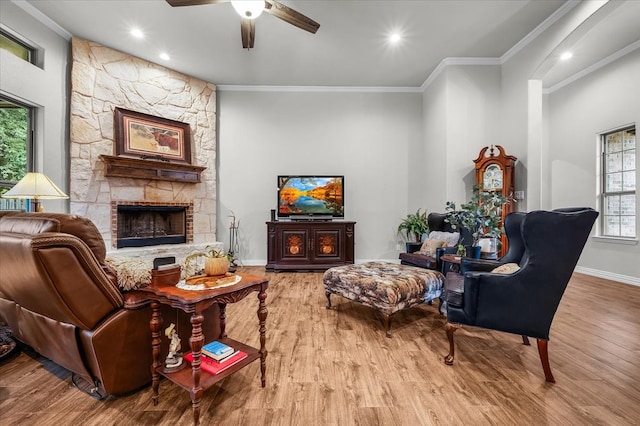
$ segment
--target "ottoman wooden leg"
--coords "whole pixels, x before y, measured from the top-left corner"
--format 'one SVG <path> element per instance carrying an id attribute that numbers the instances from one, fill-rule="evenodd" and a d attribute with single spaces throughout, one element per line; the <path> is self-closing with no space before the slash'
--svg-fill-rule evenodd
<path id="1" fill-rule="evenodd" d="M 327 304 L 326 309 L 331 309 L 331 301 L 330 296 L 331 298 L 331 293 L 327 291 L 325 292 L 327 300 Z"/>
<path id="2" fill-rule="evenodd" d="M 386 321 L 386 337 L 391 338 L 392 338 L 391 327 L 392 318 L 392 314 L 390 315 L 385 315 Z"/>

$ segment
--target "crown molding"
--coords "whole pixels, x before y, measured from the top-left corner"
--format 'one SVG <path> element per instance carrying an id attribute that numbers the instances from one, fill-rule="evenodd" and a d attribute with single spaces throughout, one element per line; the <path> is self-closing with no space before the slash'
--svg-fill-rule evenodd
<path id="1" fill-rule="evenodd" d="M 432 72 L 421 86 L 423 92 L 439 75 L 448 65 L 501 65 L 505 63 L 517 53 L 523 49 L 567 13 L 579 4 L 581 0 L 568 0 L 558 9 L 499 58 L 444 58 Z M 464 61 L 469 59 L 469 63 Z"/>
<path id="2" fill-rule="evenodd" d="M 568 0 L 558 9 L 521 40 L 500 57 L 501 64 L 505 63 L 528 45 L 551 26 L 581 2 L 580 0 Z"/>
<path id="3" fill-rule="evenodd" d="M 420 91 L 424 92 L 429 85 L 433 82 L 446 67 L 451 66 L 458 66 L 462 65 L 466 66 L 481 65 L 501 65 L 500 58 L 477 58 L 455 57 L 450 57 L 442 60 L 434 70 L 420 87 Z"/>
<path id="4" fill-rule="evenodd" d="M 548 88 L 542 90 L 542 93 L 546 95 L 554 92 L 586 76 L 611 63 L 636 50 L 640 48 L 640 40 L 637 41 L 619 50 L 584 69 L 563 80 Z"/>
<path id="5" fill-rule="evenodd" d="M 422 93 L 421 87 L 370 87 L 364 86 L 360 87 L 354 86 L 271 86 L 249 85 L 215 85 L 219 91 L 240 91 L 263 92 L 338 92 L 361 93 Z"/>
<path id="6" fill-rule="evenodd" d="M 55 22 L 33 6 L 24 0 L 11 0 L 14 4 L 22 9 L 34 18 L 42 23 L 47 27 L 68 41 L 72 39 L 72 34 Z"/>

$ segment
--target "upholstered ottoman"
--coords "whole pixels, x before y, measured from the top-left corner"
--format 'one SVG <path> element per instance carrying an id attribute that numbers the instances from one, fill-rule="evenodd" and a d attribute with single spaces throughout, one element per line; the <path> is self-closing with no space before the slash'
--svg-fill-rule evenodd
<path id="1" fill-rule="evenodd" d="M 444 280 L 444 276 L 438 271 L 385 262 L 369 262 L 365 263 L 330 268 L 324 273 L 323 282 L 327 299 L 327 309 L 331 308 L 331 294 L 336 294 L 355 302 L 375 309 L 385 315 L 386 319 L 387 337 L 391 337 L 391 325 L 392 315 L 399 310 L 406 309 L 425 302 L 430 302 L 437 298 L 441 298 Z"/>

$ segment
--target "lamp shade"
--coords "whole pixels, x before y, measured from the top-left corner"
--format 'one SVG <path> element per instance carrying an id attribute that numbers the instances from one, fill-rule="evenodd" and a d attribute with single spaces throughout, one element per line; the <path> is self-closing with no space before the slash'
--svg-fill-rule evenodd
<path id="1" fill-rule="evenodd" d="M 258 17 L 262 12 L 264 10 L 265 4 L 264 0 L 252 1 L 254 0 L 247 1 L 241 0 L 239 1 L 231 1 L 232 5 L 236 11 L 241 17 L 249 19 L 254 19 Z"/>
<path id="2" fill-rule="evenodd" d="M 65 199 L 70 197 L 61 190 L 45 175 L 41 173 L 29 172 L 12 188 L 1 196 L 5 198 L 19 198 L 42 199 Z"/>

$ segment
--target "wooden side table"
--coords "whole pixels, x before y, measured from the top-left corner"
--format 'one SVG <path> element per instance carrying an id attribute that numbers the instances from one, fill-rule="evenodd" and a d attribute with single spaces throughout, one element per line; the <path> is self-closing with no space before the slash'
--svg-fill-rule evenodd
<path id="1" fill-rule="evenodd" d="M 155 287 L 151 286 L 142 289 L 151 300 L 152 316 L 150 322 L 152 337 L 152 346 L 153 362 L 151 367 L 153 396 L 152 394 L 153 405 L 157 405 L 159 398 L 159 379 L 161 375 L 190 392 L 192 402 L 194 425 L 199 425 L 200 403 L 203 392 L 225 378 L 259 358 L 261 365 L 261 386 L 265 388 L 266 382 L 266 325 L 267 310 L 265 301 L 268 281 L 265 277 L 243 274 L 238 274 L 242 279 L 234 285 L 203 290 L 182 290 L 173 285 Z M 191 369 L 186 368 L 176 372 L 164 372 L 159 358 L 161 341 L 161 323 L 160 304 L 165 304 L 191 314 L 192 331 L 189 341 L 193 359 Z M 201 325 L 204 318 L 202 312 L 215 303 L 219 304 L 220 318 L 220 335 L 216 340 L 247 353 L 247 357 L 235 365 L 215 375 L 201 371 L 201 351 L 204 341 Z M 257 314 L 259 322 L 260 348 L 258 349 L 227 337 L 226 330 L 226 304 L 240 301 L 254 291 L 258 292 L 259 304 Z"/>
<path id="2" fill-rule="evenodd" d="M 464 278 L 460 273 L 460 266 L 462 257 L 454 254 L 446 254 L 441 256 L 442 266 L 442 272 L 445 276 L 442 301 L 439 308 L 441 314 L 446 315 L 447 306 L 449 299 L 451 293 L 461 294 L 464 288 Z M 450 268 L 447 268 L 447 264 L 449 264 Z"/>
<path id="3" fill-rule="evenodd" d="M 459 272 L 459 266 L 461 263 L 461 256 L 453 254 L 443 254 L 440 258 L 442 264 L 442 268 L 441 273 L 446 274 L 450 270 L 453 272 Z M 447 270 L 447 263 L 450 264 L 450 268 Z M 458 265 L 457 267 L 453 265 Z"/>

